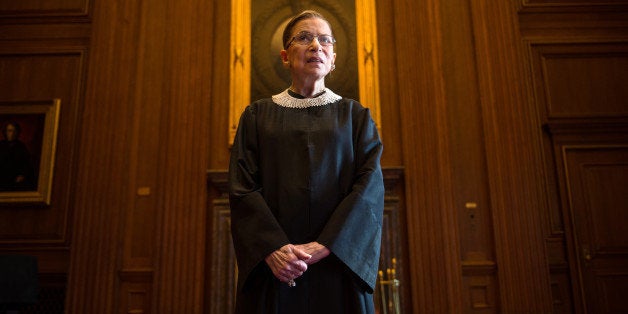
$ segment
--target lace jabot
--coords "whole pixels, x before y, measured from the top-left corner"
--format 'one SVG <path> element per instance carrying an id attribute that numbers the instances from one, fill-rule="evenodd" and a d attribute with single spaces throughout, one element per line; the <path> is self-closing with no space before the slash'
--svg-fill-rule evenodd
<path id="1" fill-rule="evenodd" d="M 288 93 L 288 89 L 284 90 L 282 93 L 272 96 L 272 100 L 277 104 L 283 107 L 292 108 L 305 108 L 319 106 L 323 106 L 337 101 L 343 98 L 342 97 L 334 93 L 329 89 L 325 88 L 324 92 L 317 97 L 313 98 L 304 98 L 302 99 L 293 97 Z"/>

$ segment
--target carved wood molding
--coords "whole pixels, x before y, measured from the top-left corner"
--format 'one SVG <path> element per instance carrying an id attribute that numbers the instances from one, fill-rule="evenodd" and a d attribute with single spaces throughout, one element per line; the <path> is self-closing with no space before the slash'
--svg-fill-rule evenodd
<path id="1" fill-rule="evenodd" d="M 613 136 L 628 133 L 628 119 L 624 118 L 619 118 L 615 119 L 593 119 L 589 120 L 551 121 L 544 125 L 544 129 L 553 136 L 560 135 L 573 135 L 577 136 L 599 134 L 605 134 Z"/>
<path id="2" fill-rule="evenodd" d="M 231 145 L 235 136 L 240 116 L 244 109 L 250 102 L 251 53 L 251 0 L 231 0 L 231 23 L 230 32 L 231 36 L 230 53 L 230 71 L 229 75 L 230 81 L 229 87 L 230 91 L 229 101 L 230 105 L 229 116 L 229 144 Z"/>
<path id="3" fill-rule="evenodd" d="M 0 18 L 4 21 L 7 19 L 24 21 L 27 18 L 28 22 L 41 21 L 49 22 L 53 19 L 58 20 L 73 20 L 77 18 L 88 18 L 90 5 L 92 0 L 50 0 L 46 1 L 30 0 L 23 0 L 21 1 L 4 1 L 0 2 Z"/>
<path id="4" fill-rule="evenodd" d="M 379 60 L 377 34 L 377 22 L 375 4 L 375 0 L 356 0 L 356 5 L 357 52 L 359 83 L 359 90 L 360 100 L 362 104 L 370 108 L 372 117 L 381 133 L 379 74 Z"/>
<path id="5" fill-rule="evenodd" d="M 565 40 L 565 38 L 611 38 L 626 37 L 628 26 L 628 2 L 621 3 L 617 2 L 556 1 L 551 3 L 526 1 L 518 12 L 520 31 L 525 38 L 532 40 L 552 39 L 557 40 Z"/>
<path id="6" fill-rule="evenodd" d="M 60 98 L 60 105 L 56 105 L 60 119 L 56 127 L 54 139 L 56 143 L 48 160 L 54 163 L 49 166 L 47 201 L 41 204 L 16 204 L 3 203 L 0 208 L 8 210 L 0 212 L 0 225 L 3 234 L 0 244 L 4 245 L 28 247 L 63 247 L 68 246 L 72 225 L 68 223 L 73 206 L 72 202 L 73 194 L 76 150 L 75 145 L 80 128 L 77 116 L 80 111 L 81 88 L 87 59 L 87 47 L 77 42 L 70 44 L 56 40 L 42 42 L 38 41 L 4 42 L 0 49 L 0 66 L 4 71 L 1 76 L 5 76 L 4 85 L 0 92 L 4 100 L 19 101 L 25 103 L 34 103 L 33 99 L 50 99 L 54 96 Z M 3 28 L 0 32 L 9 37 L 17 36 L 17 33 L 5 34 Z M 50 140 L 46 145 L 54 143 Z"/>
<path id="7" fill-rule="evenodd" d="M 569 10 L 573 11 L 577 10 L 582 11 L 591 11 L 591 9 L 597 8 L 600 10 L 612 10 L 625 4 L 628 4 L 628 1 L 623 1 L 621 0 L 617 1 L 601 0 L 602 1 L 589 0 L 521 0 L 521 6 L 524 10 L 526 9 L 530 10 L 534 9 L 543 10 L 568 11 Z"/>
<path id="8" fill-rule="evenodd" d="M 576 121 L 585 121 L 595 123 L 606 120 L 612 121 L 628 117 L 628 109 L 625 105 L 625 98 L 628 97 L 628 92 L 622 88 L 622 82 L 628 78 L 628 45 L 624 42 L 598 42 L 584 43 L 535 43 L 529 45 L 532 67 L 532 77 L 535 89 L 535 98 L 542 120 L 549 121 L 571 120 Z"/>

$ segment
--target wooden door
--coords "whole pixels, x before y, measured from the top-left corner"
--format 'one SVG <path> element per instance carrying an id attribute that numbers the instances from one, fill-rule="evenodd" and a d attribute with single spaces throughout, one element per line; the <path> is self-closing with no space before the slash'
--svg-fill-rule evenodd
<path id="1" fill-rule="evenodd" d="M 568 194 L 568 204 L 572 218 L 573 233 L 578 275 L 582 280 L 581 292 L 583 297 L 584 307 L 588 313 L 628 313 L 628 300 L 625 296 L 628 286 L 628 192 L 628 145 L 618 146 L 609 145 L 595 146 L 578 145 L 564 147 L 566 190 Z"/>

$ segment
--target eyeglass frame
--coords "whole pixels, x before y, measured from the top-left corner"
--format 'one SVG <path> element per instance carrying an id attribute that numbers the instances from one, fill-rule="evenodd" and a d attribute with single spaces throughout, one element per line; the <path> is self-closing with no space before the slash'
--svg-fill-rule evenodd
<path id="1" fill-rule="evenodd" d="M 319 36 L 329 36 L 332 40 L 331 44 L 326 44 L 319 42 L 320 45 L 328 47 L 329 46 L 333 46 L 336 42 L 335 36 L 334 38 L 333 35 L 323 34 L 315 35 L 309 32 L 305 31 L 301 31 L 291 38 L 291 39 L 287 44 L 285 49 L 288 49 L 294 41 L 298 36 L 306 34 L 311 36 L 313 38 L 307 43 L 301 45 L 308 45 L 312 43 L 315 37 L 318 41 Z"/>

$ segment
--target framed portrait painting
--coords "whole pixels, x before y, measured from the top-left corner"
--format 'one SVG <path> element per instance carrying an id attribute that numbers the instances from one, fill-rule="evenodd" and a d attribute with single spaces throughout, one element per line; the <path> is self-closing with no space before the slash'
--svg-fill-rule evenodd
<path id="1" fill-rule="evenodd" d="M 60 99 L 44 101 L 0 101 L 0 172 L 0 204 L 9 203 L 29 203 L 50 204 L 59 117 Z"/>

